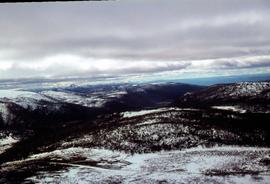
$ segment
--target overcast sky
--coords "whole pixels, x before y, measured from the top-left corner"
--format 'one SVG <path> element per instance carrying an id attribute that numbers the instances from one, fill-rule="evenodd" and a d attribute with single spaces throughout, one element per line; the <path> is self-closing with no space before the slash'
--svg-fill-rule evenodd
<path id="1" fill-rule="evenodd" d="M 270 72 L 270 0 L 264 0 L 147 0 L 122 0 L 118 1 L 88 2 L 35 3 L 0 4 L 0 79 L 11 78 L 36 77 L 79 77 L 113 75 L 138 74 L 176 73 L 178 78 L 184 77 L 187 73 L 191 76 L 206 76 L 211 74 L 224 75 L 232 73 L 243 74 Z"/>

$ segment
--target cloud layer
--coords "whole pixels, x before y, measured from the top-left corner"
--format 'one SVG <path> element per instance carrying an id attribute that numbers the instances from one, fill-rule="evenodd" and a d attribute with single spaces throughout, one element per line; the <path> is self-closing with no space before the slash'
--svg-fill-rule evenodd
<path id="1" fill-rule="evenodd" d="M 168 1 L 160 0 L 154 1 L 129 0 L 125 1 L 44 3 L 5 4 L 0 6 L 0 78 L 41 77 L 47 76 L 54 77 L 117 75 L 140 73 L 151 73 L 171 71 L 198 72 L 206 72 L 213 70 L 224 72 L 230 69 L 239 69 L 248 68 L 255 73 L 258 68 L 270 68 L 270 2 L 266 0 L 225 0 L 203 0 L 199 1 L 191 0 L 174 0 Z"/>

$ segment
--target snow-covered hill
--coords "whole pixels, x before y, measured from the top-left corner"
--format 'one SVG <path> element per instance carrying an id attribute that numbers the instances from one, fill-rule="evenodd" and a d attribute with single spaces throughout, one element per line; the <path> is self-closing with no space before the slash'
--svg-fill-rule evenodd
<path id="1" fill-rule="evenodd" d="M 71 109 L 76 108 L 76 112 L 81 110 L 79 109 L 84 109 L 81 114 L 77 114 L 78 120 L 80 115 L 83 117 L 89 116 L 89 114 L 94 114 L 93 110 L 99 111 L 104 110 L 104 113 L 110 112 L 111 113 L 125 110 L 140 109 L 150 107 L 164 106 L 169 104 L 175 100 L 179 95 L 202 88 L 198 86 L 172 83 L 158 83 L 156 84 L 119 84 L 97 85 L 73 85 L 57 87 L 44 87 L 39 88 L 36 86 L 32 88 L 27 87 L 27 89 L 18 88 L 12 89 L 0 89 L 0 128 L 2 124 L 6 125 L 13 124 L 15 121 L 20 121 L 22 125 L 24 121 L 31 120 L 31 117 L 35 117 L 36 114 L 40 114 L 39 121 L 48 117 L 52 114 L 56 116 L 59 112 L 62 115 L 68 112 L 73 112 Z M 68 114 L 74 118 L 70 120 L 77 120 L 72 114 Z M 18 120 L 17 116 L 21 116 L 19 120 Z M 27 117 L 22 117 L 27 114 Z M 43 115 L 47 117 L 40 117 Z"/>
<path id="2" fill-rule="evenodd" d="M 225 85 L 221 85 L 213 86 L 212 88 L 217 89 L 212 91 L 208 95 L 208 99 L 212 99 L 216 98 L 220 99 L 221 98 L 230 98 L 249 97 L 254 97 L 258 95 L 264 95 L 263 92 L 267 93 L 266 97 L 270 97 L 270 82 L 242 82 L 238 83 Z M 212 89 L 207 89 L 209 90 L 208 91 Z"/>
<path id="3" fill-rule="evenodd" d="M 270 100 L 270 82 L 239 82 L 241 83 L 228 84 L 224 84 L 214 85 L 202 90 L 191 93 L 186 94 L 178 100 L 177 105 L 180 106 L 191 106 L 210 107 L 212 106 L 217 109 L 239 109 L 237 110 L 243 112 L 246 110 L 254 112 L 269 112 L 270 108 L 269 104 Z"/>

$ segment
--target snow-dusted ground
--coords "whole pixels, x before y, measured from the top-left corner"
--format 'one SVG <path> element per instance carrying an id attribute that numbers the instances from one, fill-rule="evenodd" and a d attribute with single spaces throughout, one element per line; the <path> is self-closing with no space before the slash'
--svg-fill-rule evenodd
<path id="1" fill-rule="evenodd" d="M 0 90 L 0 99 L 12 100 L 21 99 L 25 99 L 30 98 L 38 101 L 42 100 L 47 101 L 51 101 L 51 99 L 46 97 L 45 96 L 38 93 L 28 91 L 24 91 L 19 89 L 11 89 L 7 90 Z"/>
<path id="2" fill-rule="evenodd" d="M 5 135 L 1 133 L 0 134 L 0 154 L 4 152 L 6 150 L 12 147 L 12 145 L 18 142 L 19 140 L 19 138 L 11 134 L 7 135 Z"/>
<path id="3" fill-rule="evenodd" d="M 0 119 L 2 119 L 4 123 L 5 124 L 10 123 L 12 123 L 8 121 L 11 120 L 11 122 L 14 115 L 10 109 L 13 106 L 10 104 L 15 104 L 25 109 L 34 110 L 35 110 L 41 107 L 42 108 L 46 107 L 51 104 L 55 107 L 53 109 L 51 105 L 49 110 L 56 110 L 59 106 L 55 104 L 55 100 L 51 98 L 45 96 L 39 93 L 27 91 L 25 91 L 18 89 L 10 89 L 8 90 L 0 90 Z"/>
<path id="4" fill-rule="evenodd" d="M 198 109 L 183 108 L 179 108 L 171 107 L 169 108 L 164 108 L 152 109 L 146 110 L 134 111 L 130 111 L 122 112 L 121 115 L 123 118 L 129 118 L 133 117 L 146 115 L 154 113 L 164 112 L 169 111 L 181 111 L 188 110 L 190 111 L 195 110 L 195 111 Z"/>
<path id="5" fill-rule="evenodd" d="M 88 94 L 80 95 L 82 94 L 76 94 L 75 92 L 67 91 L 62 91 L 44 90 L 40 92 L 36 92 L 26 91 L 19 89 L 0 89 L 0 102 L 11 102 L 16 104 L 24 108 L 29 108 L 33 110 L 40 106 L 43 102 L 52 103 L 56 103 L 61 102 L 74 104 L 81 105 L 87 107 L 102 107 L 109 99 L 116 98 L 120 98 L 121 96 L 126 94 L 126 91 L 112 90 L 113 91 L 101 92 L 95 92 Z"/>
<path id="6" fill-rule="evenodd" d="M 96 161 L 98 165 L 88 165 L 86 161 L 84 164 L 70 163 L 68 168 L 64 170 L 53 172 L 40 172 L 37 175 L 27 179 L 39 183 L 127 183 L 244 183 L 268 183 L 270 180 L 270 166 L 265 164 L 264 161 L 269 161 L 270 148 L 242 147 L 223 146 L 221 147 L 204 148 L 200 147 L 179 151 L 166 151 L 154 153 L 140 154 L 136 154 L 132 155 L 120 152 L 115 152 L 103 149 L 71 148 L 32 156 L 31 160 L 54 155 L 59 158 L 63 157 L 65 160 L 77 154 L 81 155 L 90 161 Z"/>
<path id="7" fill-rule="evenodd" d="M 236 112 L 242 113 L 246 113 L 246 110 L 240 108 L 236 106 L 212 106 L 213 109 L 226 110 Z"/>
<path id="8" fill-rule="evenodd" d="M 216 96 L 217 94 L 220 98 L 222 96 L 234 98 L 232 97 L 243 97 L 254 96 L 258 95 L 264 91 L 265 90 L 270 89 L 270 82 L 241 82 L 230 85 L 225 85 L 217 90 L 215 93 Z"/>
<path id="9" fill-rule="evenodd" d="M 233 93 L 231 93 L 231 95 L 235 95 L 248 96 L 256 95 L 262 92 L 263 90 L 268 89 L 270 88 L 270 82 L 239 82 L 241 83 L 236 83 L 234 87 L 235 88 Z"/>
<path id="10" fill-rule="evenodd" d="M 10 114 L 9 115 L 9 110 L 7 106 L 8 105 L 4 103 L 0 103 L 0 117 L 2 117 L 3 121 L 6 122 L 7 122 Z"/>
<path id="11" fill-rule="evenodd" d="M 35 109 L 40 105 L 40 102 L 44 101 L 48 102 L 52 102 L 54 101 L 50 98 L 44 96 L 44 95 L 37 93 L 28 91 L 24 91 L 19 89 L 11 89 L 9 90 L 0 90 L 0 101 L 7 102 L 12 102 L 24 108 L 28 108 Z"/>
<path id="12" fill-rule="evenodd" d="M 1 89 L 0 92 L 0 98 L 5 98 L 12 99 L 17 98 L 21 96 L 32 96 L 37 94 L 33 92 L 23 91 L 15 89 L 5 90 Z"/>
<path id="13" fill-rule="evenodd" d="M 90 97 L 77 95 L 77 94 L 69 92 L 70 93 L 58 91 L 42 91 L 44 92 L 40 93 L 46 96 L 57 100 L 63 102 L 71 103 L 72 104 L 76 104 L 88 107 L 101 107 L 105 102 L 105 100 L 97 97 L 95 96 Z"/>

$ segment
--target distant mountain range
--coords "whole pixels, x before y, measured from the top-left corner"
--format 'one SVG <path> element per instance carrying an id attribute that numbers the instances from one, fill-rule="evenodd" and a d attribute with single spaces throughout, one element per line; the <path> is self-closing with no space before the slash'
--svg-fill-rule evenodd
<path id="1" fill-rule="evenodd" d="M 39 126 L 39 124 L 45 124 L 52 121 L 59 122 L 78 120 L 89 119 L 96 117 L 98 115 L 139 109 L 150 108 L 154 108 L 168 106 L 180 96 L 186 93 L 204 88 L 200 86 L 185 84 L 165 83 L 163 84 L 119 84 L 105 85 L 83 86 L 72 85 L 67 87 L 53 88 L 38 88 L 27 90 L 16 89 L 0 90 L 0 127 L 8 127 L 10 128 L 14 126 L 24 127 Z"/>

